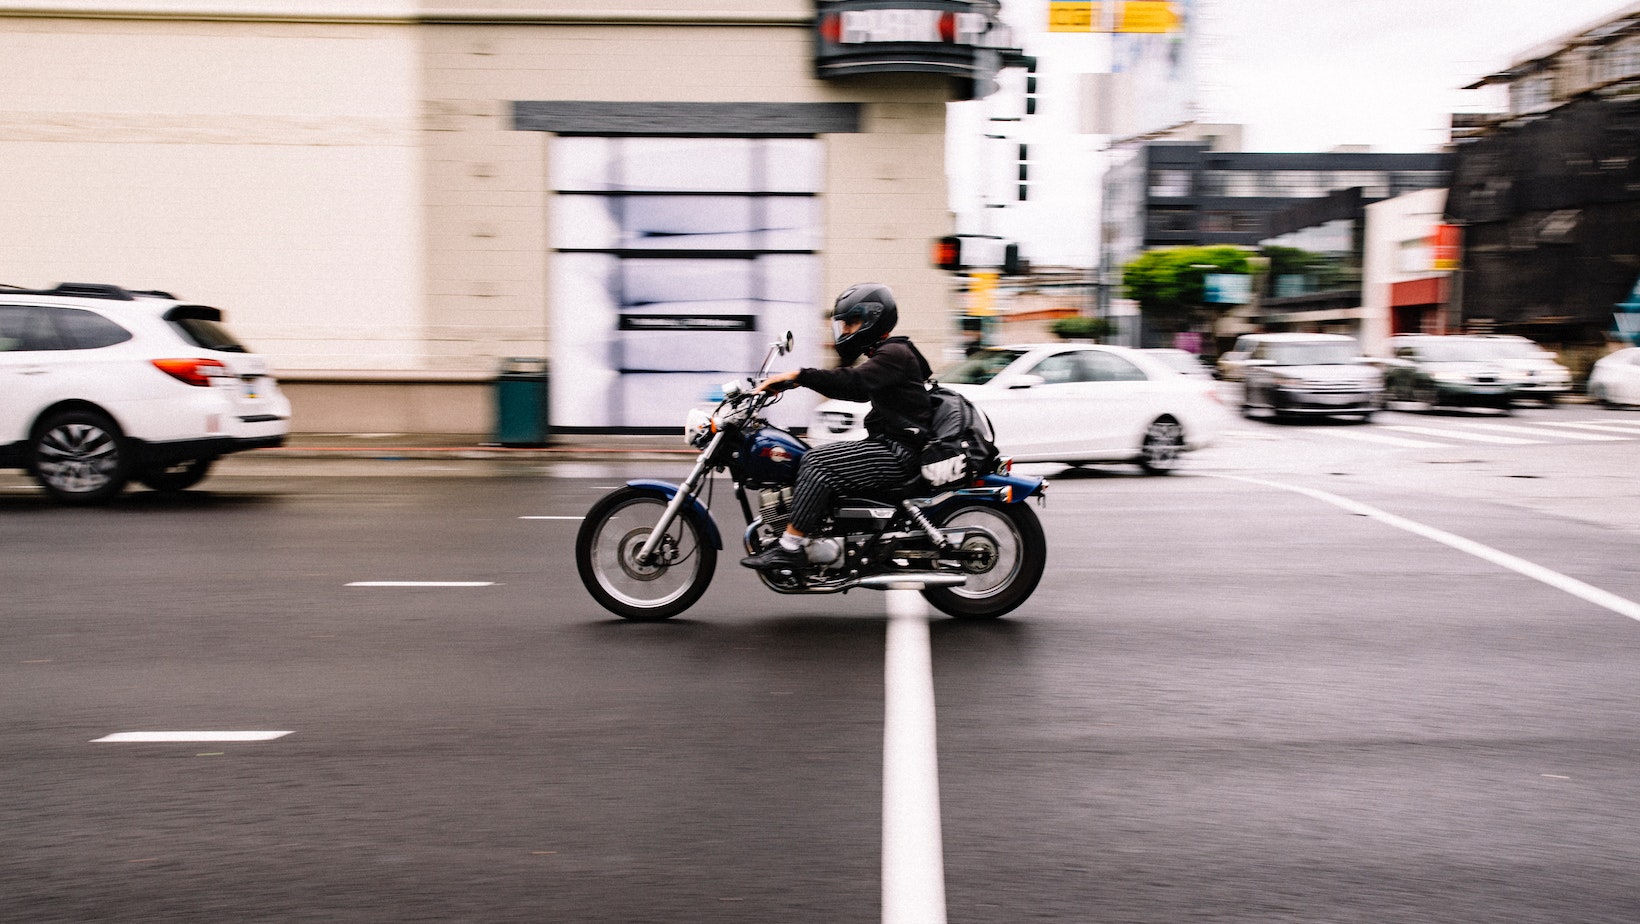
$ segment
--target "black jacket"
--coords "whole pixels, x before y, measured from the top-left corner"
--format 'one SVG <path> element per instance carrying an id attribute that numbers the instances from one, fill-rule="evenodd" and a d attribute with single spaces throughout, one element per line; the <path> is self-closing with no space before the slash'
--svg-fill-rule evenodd
<path id="1" fill-rule="evenodd" d="M 873 407 L 863 422 L 870 437 L 892 440 L 919 451 L 927 441 L 932 415 L 931 404 L 924 382 L 932 374 L 928 363 L 907 337 L 889 337 L 867 350 L 862 361 L 851 367 L 832 369 L 802 368 L 795 382 L 833 399 L 870 402 Z"/>

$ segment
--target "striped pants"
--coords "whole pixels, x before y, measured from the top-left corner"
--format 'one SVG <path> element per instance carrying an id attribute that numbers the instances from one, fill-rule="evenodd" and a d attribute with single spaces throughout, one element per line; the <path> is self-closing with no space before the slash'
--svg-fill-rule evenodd
<path id="1" fill-rule="evenodd" d="M 833 443 L 810 450 L 802 456 L 792 500 L 792 526 L 806 535 L 813 534 L 820 526 L 838 493 L 867 494 L 898 489 L 910 479 L 915 471 L 915 461 L 910 450 L 895 443 L 872 440 Z"/>

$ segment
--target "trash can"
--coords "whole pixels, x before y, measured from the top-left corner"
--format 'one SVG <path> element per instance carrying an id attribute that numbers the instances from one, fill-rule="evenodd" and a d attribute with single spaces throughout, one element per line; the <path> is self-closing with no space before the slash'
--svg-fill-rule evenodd
<path id="1" fill-rule="evenodd" d="M 531 358 L 508 358 L 502 362 L 496 382 L 496 406 L 494 441 L 503 446 L 541 446 L 546 444 L 549 436 L 548 409 L 549 374 L 546 360 Z"/>

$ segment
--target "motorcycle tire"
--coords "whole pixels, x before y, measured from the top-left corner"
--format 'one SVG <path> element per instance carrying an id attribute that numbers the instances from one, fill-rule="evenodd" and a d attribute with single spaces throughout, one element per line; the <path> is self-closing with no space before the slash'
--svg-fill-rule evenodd
<path id="1" fill-rule="evenodd" d="M 717 551 L 707 537 L 712 533 L 694 509 L 686 504 L 668 529 L 656 551 L 657 560 L 644 565 L 636 556 L 670 501 L 664 492 L 650 488 L 624 487 L 604 496 L 587 514 L 578 533 L 575 548 L 578 572 L 589 594 L 606 609 L 626 619 L 636 621 L 661 621 L 687 610 L 704 594 L 714 574 Z"/>
<path id="2" fill-rule="evenodd" d="M 971 568 L 967 584 L 954 587 L 934 587 L 925 589 L 922 594 L 934 607 L 955 618 L 965 620 L 994 619 L 1012 611 L 1027 600 L 1041 579 L 1045 566 L 1047 549 L 1044 532 L 1034 512 L 1023 504 L 1002 504 L 977 502 L 957 502 L 939 511 L 933 522 L 941 529 L 962 526 L 979 527 L 998 539 L 995 544 L 982 537 L 972 537 L 963 545 L 987 550 L 991 557 Z"/>

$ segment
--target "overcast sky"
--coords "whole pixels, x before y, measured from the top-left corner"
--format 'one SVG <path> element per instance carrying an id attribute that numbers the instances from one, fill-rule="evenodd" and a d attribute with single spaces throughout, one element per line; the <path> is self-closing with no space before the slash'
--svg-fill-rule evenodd
<path id="1" fill-rule="evenodd" d="M 1366 144 L 1383 151 L 1430 150 L 1446 140 L 1447 113 L 1502 108 L 1502 99 L 1493 91 L 1463 91 L 1462 87 L 1503 68 L 1534 47 L 1629 7 L 1633 0 L 1198 0 L 1200 120 L 1247 124 L 1244 149 L 1258 151 L 1319 151 L 1343 144 Z"/>

